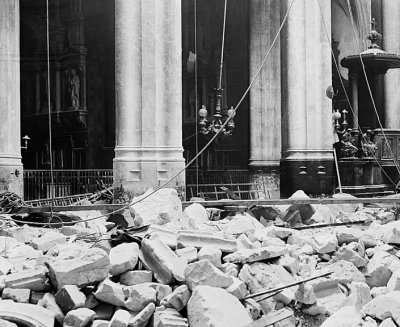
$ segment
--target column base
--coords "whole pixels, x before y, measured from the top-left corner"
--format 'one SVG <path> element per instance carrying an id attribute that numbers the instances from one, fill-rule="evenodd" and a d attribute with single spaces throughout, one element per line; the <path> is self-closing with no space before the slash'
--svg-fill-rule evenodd
<path id="1" fill-rule="evenodd" d="M 251 183 L 253 184 L 252 188 L 258 195 L 260 199 L 262 195 L 266 199 L 280 199 L 280 171 L 279 162 L 275 164 L 258 166 L 251 164 L 249 165 L 250 179 Z"/>
<path id="2" fill-rule="evenodd" d="M 303 190 L 306 194 L 313 195 L 332 194 L 335 188 L 334 181 L 335 170 L 334 169 L 334 163 L 333 159 L 295 159 L 288 160 L 282 159 L 280 167 L 280 189 L 281 197 L 285 198 L 289 197 L 298 190 Z"/>
<path id="3" fill-rule="evenodd" d="M 113 168 L 114 172 L 114 201 L 118 203 L 130 201 L 134 197 L 143 194 L 150 188 L 155 189 L 164 184 L 173 176 L 183 169 L 185 165 L 184 161 L 164 162 L 153 162 L 143 161 L 133 162 L 119 161 L 115 158 Z M 177 191 L 180 198 L 185 200 L 185 173 L 183 172 L 167 185 L 165 187 L 175 188 Z"/>
<path id="4" fill-rule="evenodd" d="M 5 191 L 12 192 L 23 198 L 23 168 L 22 164 L 8 165 L 4 165 L 0 164 L 0 193 Z"/>

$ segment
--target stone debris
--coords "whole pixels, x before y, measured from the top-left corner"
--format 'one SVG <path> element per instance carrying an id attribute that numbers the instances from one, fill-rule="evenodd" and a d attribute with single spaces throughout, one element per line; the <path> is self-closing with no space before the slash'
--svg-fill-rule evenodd
<path id="1" fill-rule="evenodd" d="M 146 231 L 133 234 L 134 243 L 125 239 L 112 243 L 115 231 L 105 219 L 85 223 L 81 221 L 79 212 L 68 213 L 79 223 L 62 227 L 59 231 L 47 228 L 20 226 L 7 222 L 0 232 L 0 326 L 127 327 L 259 327 L 270 326 L 275 327 L 336 326 L 385 327 L 400 325 L 400 229 L 395 206 L 363 208 L 359 205 L 301 205 L 257 207 L 257 219 L 244 212 L 232 213 L 227 218 L 220 209 L 206 210 L 199 201 L 182 210 L 182 204 L 173 189 L 158 190 L 155 195 L 133 205 L 128 216 L 131 227 L 151 224 Z M 278 292 L 246 298 L 252 294 L 289 285 L 320 274 L 326 271 L 334 272 L 328 276 L 282 289 Z M 310 223 L 362 222 L 364 223 L 333 227 L 306 228 Z M 295 192 L 293 199 L 308 198 L 303 192 Z M 92 217 L 91 212 L 84 212 L 81 218 Z"/>

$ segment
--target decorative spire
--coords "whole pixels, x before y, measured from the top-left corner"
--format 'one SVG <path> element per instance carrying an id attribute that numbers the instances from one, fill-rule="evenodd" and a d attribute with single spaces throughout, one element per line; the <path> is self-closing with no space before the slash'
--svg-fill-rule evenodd
<path id="1" fill-rule="evenodd" d="M 382 39 L 382 35 L 376 30 L 376 23 L 375 18 L 372 18 L 371 23 L 371 31 L 372 32 L 368 33 L 367 38 L 368 39 L 371 41 L 371 46 L 370 44 L 369 49 L 380 49 L 380 46 L 376 42 Z"/>

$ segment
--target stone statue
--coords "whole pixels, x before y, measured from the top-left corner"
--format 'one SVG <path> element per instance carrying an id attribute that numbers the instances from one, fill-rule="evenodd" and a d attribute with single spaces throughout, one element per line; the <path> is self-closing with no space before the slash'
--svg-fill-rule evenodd
<path id="1" fill-rule="evenodd" d="M 367 158 L 372 157 L 374 157 L 377 149 L 377 146 L 372 142 L 370 137 L 371 133 L 371 132 L 369 129 L 366 134 L 365 132 L 362 136 L 361 142 L 363 154 L 363 157 Z"/>
<path id="2" fill-rule="evenodd" d="M 341 152 L 341 157 L 347 157 L 349 158 L 356 157 L 358 150 L 358 149 L 354 144 L 354 139 L 351 134 L 351 130 L 350 128 L 342 135 L 341 144 L 341 149 L 340 154 Z"/>
<path id="3" fill-rule="evenodd" d="M 79 109 L 79 105 L 80 99 L 79 100 L 80 88 L 80 79 L 75 69 L 71 69 L 70 87 L 71 99 L 71 104 L 74 109 Z"/>

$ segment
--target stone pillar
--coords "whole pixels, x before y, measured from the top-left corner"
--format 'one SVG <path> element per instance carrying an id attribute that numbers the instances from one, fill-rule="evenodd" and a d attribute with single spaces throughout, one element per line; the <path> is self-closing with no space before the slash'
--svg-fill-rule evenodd
<path id="1" fill-rule="evenodd" d="M 358 131 L 359 125 L 359 119 L 358 96 L 358 73 L 354 73 L 350 75 L 351 87 L 352 103 L 353 113 L 354 111 L 353 120 L 353 129 Z M 349 115 L 352 115 L 351 111 Z"/>
<path id="2" fill-rule="evenodd" d="M 114 166 L 114 183 L 116 199 L 122 196 L 130 198 L 142 193 L 151 187 L 155 188 L 164 183 L 184 167 L 182 140 L 182 126 L 181 117 L 182 113 L 181 44 L 181 0 L 164 1 L 160 0 L 116 0 L 115 18 L 116 24 L 115 40 L 116 54 L 116 139 Z M 179 192 L 184 192 L 184 173 L 167 186 L 177 188 Z"/>
<path id="3" fill-rule="evenodd" d="M 285 197 L 300 189 L 310 194 L 332 193 L 334 188 L 333 181 L 334 168 L 333 159 L 332 104 L 330 99 L 326 95 L 326 89 L 332 83 L 331 76 L 331 52 L 329 43 L 326 36 L 319 6 L 317 1 L 301 0 L 296 0 L 293 4 L 287 21 L 281 35 L 282 123 L 281 195 Z M 331 1 L 320 1 L 324 15 L 328 35 L 331 36 Z M 283 0 L 281 4 L 281 18 L 286 13 L 290 0 Z"/>
<path id="4" fill-rule="evenodd" d="M 279 167 L 281 155 L 281 100 L 280 69 L 280 45 L 279 39 L 275 44 L 269 57 L 265 63 L 250 92 L 250 153 L 249 166 L 253 181 L 267 188 L 273 197 L 279 197 Z M 250 71 L 250 81 L 252 80 L 260 66 L 280 26 L 280 4 L 280 0 L 250 0 L 250 17 L 249 21 L 250 27 L 249 43 Z"/>
<path id="5" fill-rule="evenodd" d="M 386 1 L 381 1 L 382 5 L 383 50 L 392 53 L 400 54 L 400 0 L 394 0 Z M 384 92 L 385 128 L 394 129 L 400 129 L 400 117 L 399 113 L 400 107 L 400 98 L 399 94 L 400 84 L 400 69 L 390 69 L 384 77 Z"/>
<path id="6" fill-rule="evenodd" d="M 23 195 L 23 179 L 21 157 L 20 113 L 20 82 L 19 37 L 20 33 L 19 14 L 19 0 L 2 0 L 0 3 L 0 192 L 7 190 L 16 193 L 21 196 Z"/>

